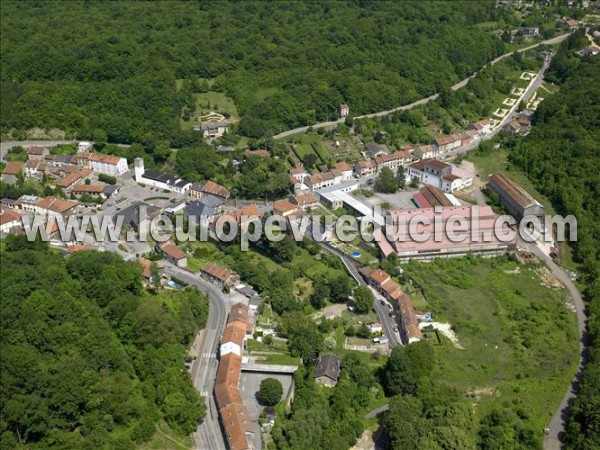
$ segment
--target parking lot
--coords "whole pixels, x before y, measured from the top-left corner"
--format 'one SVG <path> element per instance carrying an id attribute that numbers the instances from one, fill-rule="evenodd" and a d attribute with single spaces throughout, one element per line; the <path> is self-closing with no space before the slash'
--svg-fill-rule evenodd
<path id="1" fill-rule="evenodd" d="M 291 389 L 293 378 L 290 374 L 261 373 L 255 372 L 246 372 L 242 371 L 239 386 L 243 402 L 247 409 L 252 421 L 257 421 L 264 407 L 258 403 L 257 399 L 261 381 L 267 378 L 274 378 L 280 381 L 283 387 L 283 399 L 285 399 Z"/>

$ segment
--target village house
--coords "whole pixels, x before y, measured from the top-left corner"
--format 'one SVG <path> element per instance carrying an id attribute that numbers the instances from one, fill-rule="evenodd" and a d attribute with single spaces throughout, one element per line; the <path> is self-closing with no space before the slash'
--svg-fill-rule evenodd
<path id="1" fill-rule="evenodd" d="M 342 119 L 346 118 L 349 114 L 349 106 L 345 103 L 343 103 L 339 105 L 338 112 L 340 118 Z"/>
<path id="2" fill-rule="evenodd" d="M 50 196 L 51 197 L 38 198 L 33 208 L 33 212 L 39 215 L 58 218 L 67 216 L 75 213 L 76 211 L 77 203 L 72 201 Z"/>
<path id="3" fill-rule="evenodd" d="M 235 286 L 235 285 L 239 280 L 239 276 L 234 272 L 225 267 L 212 262 L 207 262 L 201 270 L 201 275 L 208 280 L 222 289 L 227 290 Z"/>
<path id="4" fill-rule="evenodd" d="M 220 120 L 222 121 L 210 122 L 199 125 L 193 126 L 194 131 L 202 131 L 203 137 L 207 139 L 211 139 L 218 138 L 222 136 L 228 131 L 230 124 L 229 120 Z"/>
<path id="5" fill-rule="evenodd" d="M 193 216 L 195 217 L 198 225 L 206 226 L 214 222 L 218 217 L 221 212 L 222 199 L 220 199 L 212 195 L 206 195 L 200 199 L 191 201 L 184 207 L 183 212 L 184 216 L 188 217 Z"/>
<path id="6" fill-rule="evenodd" d="M 417 147 L 414 152 L 414 156 L 419 159 L 429 159 L 434 158 L 437 154 L 436 149 L 431 145 L 423 145 Z"/>
<path id="7" fill-rule="evenodd" d="M 342 179 L 342 181 L 347 181 L 352 179 L 353 177 L 353 168 L 351 164 L 345 161 L 340 161 L 335 164 L 333 168 L 341 173 Z"/>
<path id="8" fill-rule="evenodd" d="M 428 159 L 419 161 L 408 166 L 407 179 L 417 179 L 419 182 L 435 186 L 446 192 L 452 193 L 456 190 L 464 189 L 472 185 L 473 181 L 473 175 L 465 170 L 457 167 L 453 165 L 432 159 Z"/>
<path id="9" fill-rule="evenodd" d="M 377 163 L 373 160 L 362 160 L 357 162 L 354 166 L 354 173 L 361 177 L 374 175 L 377 170 Z"/>
<path id="10" fill-rule="evenodd" d="M 117 191 L 118 187 L 113 185 L 109 185 L 104 183 L 92 183 L 88 184 L 82 183 L 75 186 L 70 189 L 70 193 L 77 196 L 88 195 L 94 196 L 98 197 L 102 199 L 108 199 Z"/>
<path id="11" fill-rule="evenodd" d="M 318 204 L 318 198 L 315 194 L 311 192 L 301 193 L 296 195 L 291 199 L 291 203 L 292 203 L 302 208 L 312 207 Z"/>
<path id="12" fill-rule="evenodd" d="M 47 165 L 45 162 L 37 160 L 29 160 L 25 165 L 25 178 L 34 178 L 40 180 L 42 179 L 47 170 Z"/>
<path id="13" fill-rule="evenodd" d="M 0 210 L 0 234 L 6 234 L 21 230 L 22 228 L 22 219 L 20 214 L 16 211 L 10 209 L 2 208 Z"/>
<path id="14" fill-rule="evenodd" d="M 156 250 L 161 253 L 166 260 L 174 264 L 178 267 L 187 267 L 187 256 L 185 252 L 178 247 L 171 241 L 168 241 L 161 244 L 158 244 Z"/>
<path id="15" fill-rule="evenodd" d="M 17 182 L 19 176 L 24 176 L 25 162 L 8 162 L 2 172 L 0 176 L 0 180 L 8 184 L 13 184 Z"/>
<path id="16" fill-rule="evenodd" d="M 423 338 L 421 330 L 419 326 L 419 321 L 416 315 L 411 298 L 408 294 L 402 294 L 397 302 L 400 312 L 401 334 L 405 343 L 409 344 L 420 341 Z"/>
<path id="17" fill-rule="evenodd" d="M 223 200 L 227 200 L 230 196 L 230 192 L 224 187 L 212 181 L 208 181 L 203 184 L 192 183 L 188 192 L 188 194 L 191 198 L 195 198 L 200 199 L 206 196 L 213 196 Z"/>
<path id="18" fill-rule="evenodd" d="M 324 355 L 320 355 L 314 372 L 314 379 L 316 384 L 328 387 L 334 387 L 337 383 L 339 377 L 341 365 L 341 359 L 335 355 L 331 354 L 326 354 Z"/>
<path id="19" fill-rule="evenodd" d="M 445 153 L 443 152 L 448 152 L 461 146 L 461 137 L 458 135 L 450 135 L 448 136 L 443 136 L 436 138 L 432 141 L 432 145 L 438 149 L 438 152 Z"/>
<path id="20" fill-rule="evenodd" d="M 483 136 L 490 133 L 491 131 L 491 125 L 489 120 L 483 120 L 469 125 L 469 130 L 473 130 L 477 132 L 479 136 Z"/>
<path id="21" fill-rule="evenodd" d="M 84 180 L 89 177 L 92 173 L 91 169 L 83 168 L 78 171 L 74 173 L 69 174 L 54 183 L 55 187 L 58 187 L 64 190 L 68 190 Z"/>
<path id="22" fill-rule="evenodd" d="M 390 153 L 389 148 L 384 144 L 378 144 L 374 142 L 370 142 L 365 145 L 365 150 L 368 155 L 373 158 L 379 156 L 385 155 Z"/>
<path id="23" fill-rule="evenodd" d="M 77 166 L 90 169 L 95 173 L 101 173 L 116 177 L 128 172 L 128 164 L 127 159 L 119 156 L 92 152 L 81 152 L 76 154 L 72 158 Z"/>
<path id="24" fill-rule="evenodd" d="M 391 154 L 387 155 L 380 156 L 375 158 L 375 162 L 377 166 L 377 171 L 379 174 L 384 167 L 386 167 L 393 171 L 392 172 L 396 173 L 399 167 L 405 165 L 412 160 L 408 152 L 404 151 L 398 151 Z"/>
<path id="25" fill-rule="evenodd" d="M 50 154 L 49 149 L 45 147 L 33 146 L 28 148 L 27 152 L 29 161 L 43 161 L 45 156 Z"/>
<path id="26" fill-rule="evenodd" d="M 342 182 L 342 176 L 340 172 L 332 170 L 325 172 L 319 172 L 313 175 L 306 178 L 308 188 L 314 192 L 328 187 L 333 186 Z"/>
<path id="27" fill-rule="evenodd" d="M 138 264 L 142 267 L 142 274 L 144 281 L 144 285 L 147 286 L 153 282 L 154 280 L 151 278 L 153 277 L 152 272 L 152 261 L 149 260 L 144 258 L 140 258 L 137 260 Z"/>
<path id="28" fill-rule="evenodd" d="M 273 211 L 274 215 L 278 215 L 283 217 L 294 216 L 298 216 L 302 214 L 301 210 L 298 206 L 293 204 L 286 199 L 281 199 L 283 200 L 278 200 L 273 203 Z"/>

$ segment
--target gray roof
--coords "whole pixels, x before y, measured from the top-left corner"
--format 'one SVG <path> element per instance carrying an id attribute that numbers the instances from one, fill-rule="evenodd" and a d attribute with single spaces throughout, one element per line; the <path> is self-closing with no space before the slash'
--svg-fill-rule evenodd
<path id="1" fill-rule="evenodd" d="M 140 211 L 142 207 L 146 207 L 147 220 L 150 220 L 154 217 L 160 212 L 160 208 L 143 202 L 137 202 L 124 209 L 120 211 L 116 212 L 113 218 L 116 222 L 118 216 L 124 216 L 123 225 L 131 227 L 136 230 L 138 230 L 140 221 Z"/>
<path id="2" fill-rule="evenodd" d="M 142 177 L 148 179 L 153 180 L 165 183 L 169 185 L 173 185 L 179 187 L 185 186 L 188 182 L 184 180 L 177 176 L 173 176 L 157 170 L 148 169 L 144 171 Z"/>
<path id="3" fill-rule="evenodd" d="M 370 142 L 366 144 L 366 148 L 367 152 L 368 152 L 375 155 L 375 154 L 380 153 L 389 153 L 389 150 L 386 145 L 380 145 L 374 142 Z"/>
<path id="4" fill-rule="evenodd" d="M 219 203 L 216 204 L 212 201 L 205 202 L 203 197 L 202 199 L 189 202 L 184 209 L 184 215 L 188 216 L 207 217 L 216 215 L 218 212 L 217 207 L 221 204 Z"/>
<path id="5" fill-rule="evenodd" d="M 262 302 L 262 301 L 261 297 L 257 294 L 256 294 L 249 298 L 249 304 L 253 306 L 257 306 L 258 308 Z"/>
<path id="6" fill-rule="evenodd" d="M 314 374 L 314 377 L 317 378 L 324 376 L 328 377 L 332 380 L 337 382 L 340 370 L 341 364 L 341 359 L 335 355 L 332 354 L 320 355 Z"/>
<path id="7" fill-rule="evenodd" d="M 236 291 L 249 298 L 250 298 L 258 293 L 250 286 L 246 285 L 242 286 L 244 287 L 239 287 L 235 289 Z"/>

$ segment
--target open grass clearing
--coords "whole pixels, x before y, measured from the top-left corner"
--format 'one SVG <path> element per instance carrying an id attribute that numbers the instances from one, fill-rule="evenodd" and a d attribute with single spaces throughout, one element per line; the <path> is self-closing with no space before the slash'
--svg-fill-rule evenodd
<path id="1" fill-rule="evenodd" d="M 531 421 L 542 429 L 558 404 L 576 369 L 577 361 L 578 336 L 575 315 L 566 306 L 569 297 L 564 289 L 553 289 L 545 286 L 539 276 L 536 265 L 520 265 L 506 257 L 488 259 L 469 258 L 450 260 L 441 260 L 427 264 L 413 262 L 406 266 L 408 272 L 425 287 L 435 321 L 451 323 L 464 350 L 454 347 L 441 335 L 443 345 L 435 347 L 438 365 L 435 377 L 459 388 L 466 393 L 486 389 L 494 395 L 482 396 L 475 410 L 479 418 L 494 405 L 507 402 L 524 408 L 529 412 Z"/>

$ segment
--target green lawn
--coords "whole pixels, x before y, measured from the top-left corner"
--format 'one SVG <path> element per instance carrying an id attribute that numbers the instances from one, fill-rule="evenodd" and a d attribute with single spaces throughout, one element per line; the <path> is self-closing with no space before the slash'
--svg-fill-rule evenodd
<path id="1" fill-rule="evenodd" d="M 435 321 L 451 323 L 464 350 L 459 349 L 443 338 L 444 345 L 435 347 L 438 365 L 435 377 L 468 392 L 483 392 L 475 410 L 479 417 L 493 405 L 504 403 L 518 405 L 529 411 L 530 419 L 540 430 L 544 427 L 564 393 L 575 371 L 578 357 L 578 337 L 575 315 L 564 306 L 568 296 L 564 289 L 555 290 L 544 286 L 537 272 L 541 266 L 533 265 L 519 265 L 505 257 L 489 259 L 440 260 L 427 264 L 411 262 L 405 270 L 420 281 L 426 290 Z"/>
<path id="2" fill-rule="evenodd" d="M 194 444 L 191 435 L 181 435 L 169 428 L 167 424 L 163 422 L 156 425 L 157 429 L 151 440 L 139 446 L 137 450 L 181 450 L 186 449 L 190 450 L 194 448 Z"/>
<path id="3" fill-rule="evenodd" d="M 228 97 L 224 93 L 212 91 L 208 91 L 210 92 L 193 94 L 196 102 L 196 111 L 192 116 L 191 120 L 188 121 L 180 120 L 181 127 L 184 129 L 190 129 L 197 124 L 201 122 L 199 118 L 212 112 L 217 112 L 221 113 L 226 112 L 230 114 L 230 119 L 233 121 L 239 121 L 239 114 L 236 106 L 232 99 Z"/>

